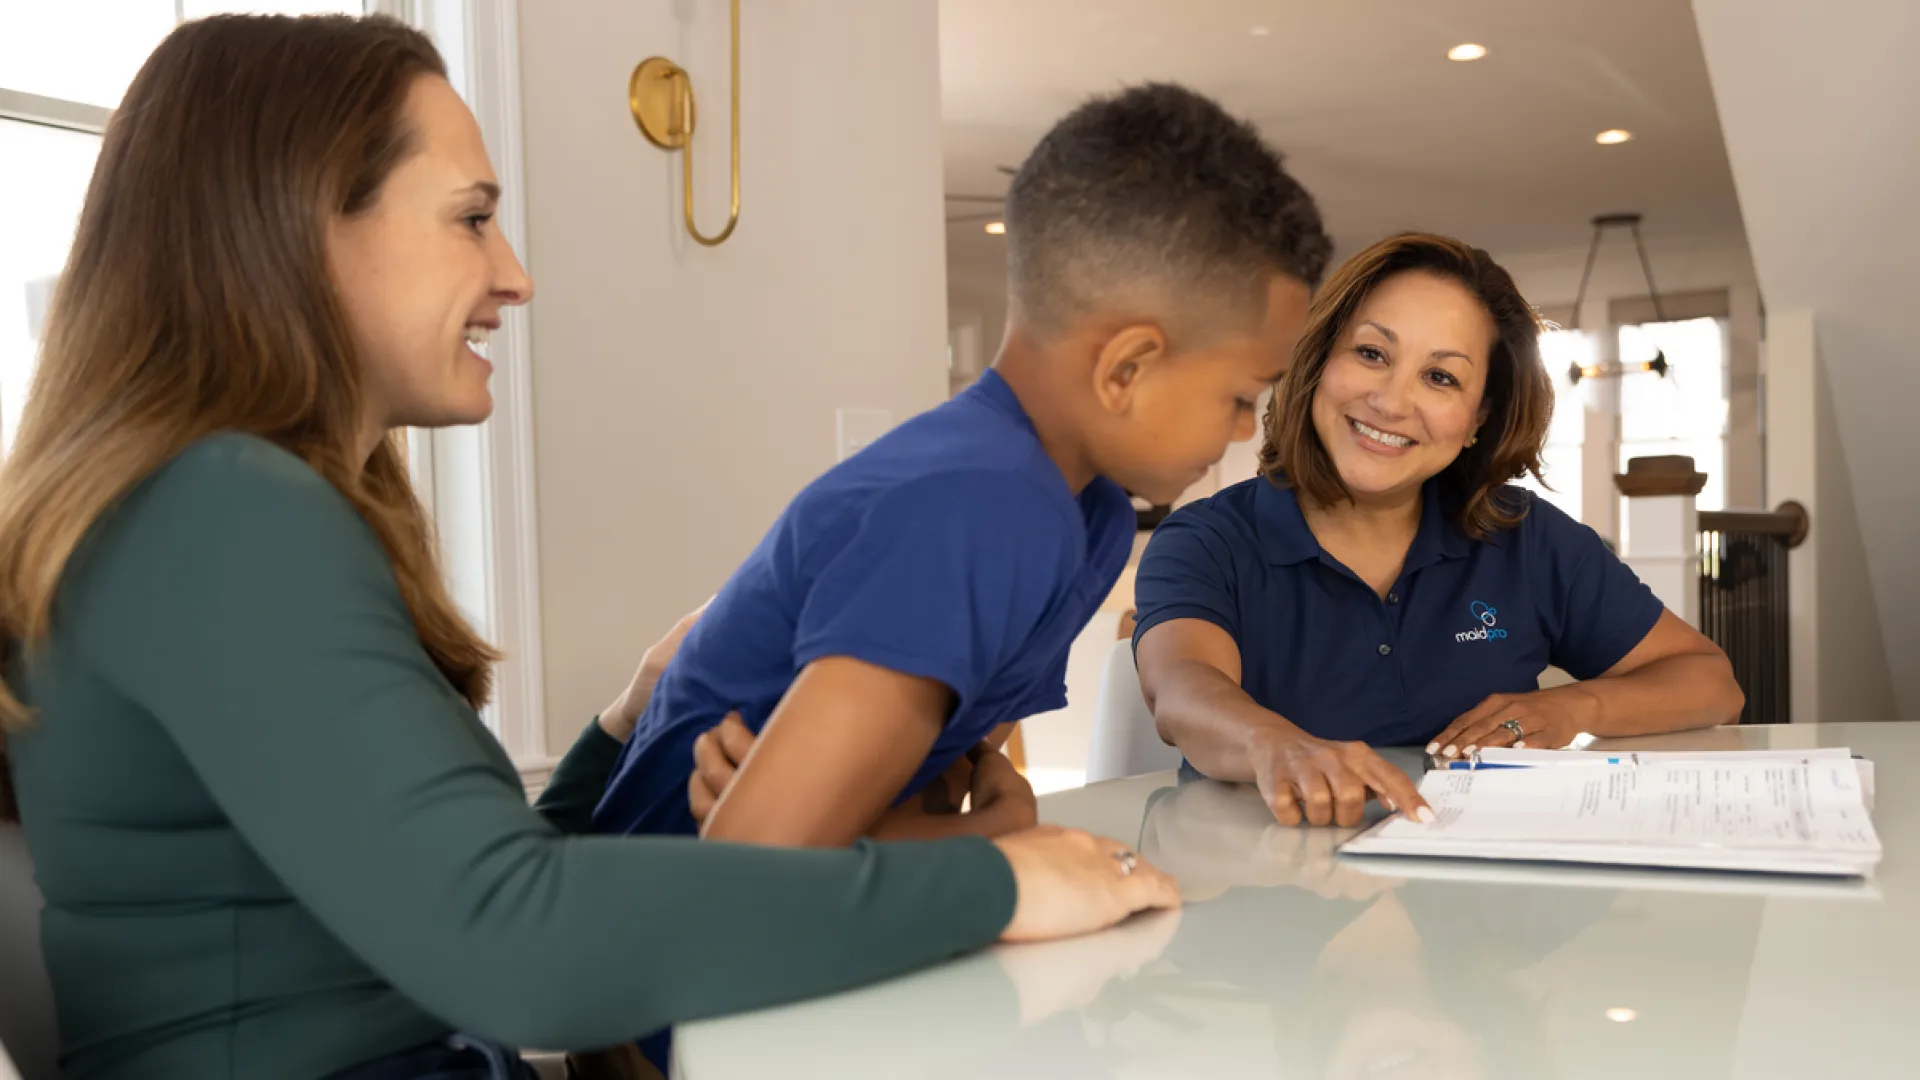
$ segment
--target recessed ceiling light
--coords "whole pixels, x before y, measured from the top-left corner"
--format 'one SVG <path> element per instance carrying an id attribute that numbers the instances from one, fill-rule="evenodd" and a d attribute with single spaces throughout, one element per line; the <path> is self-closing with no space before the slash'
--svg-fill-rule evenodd
<path id="1" fill-rule="evenodd" d="M 1609 129 L 1598 133 L 1595 137 L 1595 142 L 1602 145 L 1616 145 L 1630 141 L 1633 137 L 1631 132 L 1621 129 Z"/>
<path id="2" fill-rule="evenodd" d="M 1458 62 L 1468 62 L 1477 60 L 1486 56 L 1488 52 L 1485 46 L 1475 43 L 1463 43 L 1448 50 L 1448 59 Z"/>
<path id="3" fill-rule="evenodd" d="M 1637 1018 L 1637 1010 L 1626 1007 L 1614 1007 L 1606 1010 L 1605 1015 L 1608 1020 L 1618 1023 L 1626 1023 L 1631 1022 Z"/>
<path id="4" fill-rule="evenodd" d="M 991 235 L 1004 235 L 1006 231 L 1006 224 L 1002 221 L 995 221 L 987 223 L 984 227 L 984 231 Z"/>
<path id="5" fill-rule="evenodd" d="M 1262 25 L 1255 25 L 1250 30 L 1251 36 L 1258 37 L 1269 37 L 1272 31 L 1269 27 Z"/>

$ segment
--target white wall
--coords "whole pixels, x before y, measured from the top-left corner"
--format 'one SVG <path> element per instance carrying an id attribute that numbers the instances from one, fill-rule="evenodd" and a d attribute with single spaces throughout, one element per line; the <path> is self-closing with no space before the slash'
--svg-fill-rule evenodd
<path id="1" fill-rule="evenodd" d="M 957 393 L 975 380 L 996 357 L 1005 333 L 1007 303 L 1004 282 L 980 284 L 955 280 L 950 266 L 947 287 L 947 315 L 950 334 L 969 336 L 974 354 L 970 359 L 956 356 L 954 369 L 951 373 L 951 392 Z"/>
<path id="2" fill-rule="evenodd" d="M 539 290 L 532 311 L 547 721 L 556 750 L 623 686 L 645 645 L 719 586 L 802 485 L 834 463 L 837 407 L 887 408 L 898 421 L 946 397 L 946 329 L 936 0 L 752 0 L 742 11 L 742 217 L 737 234 L 718 250 L 696 246 L 680 225 L 679 160 L 645 143 L 626 111 L 628 73 L 647 55 L 665 55 L 691 70 L 698 99 L 697 209 L 706 232 L 723 224 L 727 198 L 727 5 L 686 0 L 544 0 L 520 4 L 531 273 Z"/>
<path id="3" fill-rule="evenodd" d="M 1791 714 L 1797 721 L 1883 719 L 1896 716 L 1894 694 L 1879 619 L 1869 617 L 1876 607 L 1860 529 L 1856 494 L 1851 484 L 1825 356 L 1818 345 L 1817 318 L 1801 309 L 1771 313 L 1768 321 L 1769 421 L 1768 473 L 1776 498 L 1796 500 L 1808 510 L 1812 526 L 1805 542 L 1789 555 L 1791 686 Z"/>
<path id="4" fill-rule="evenodd" d="M 1027 773 L 1037 791 L 1080 786 L 1085 780 L 1103 667 L 1117 637 L 1121 609 L 1131 606 L 1131 575 L 1122 589 L 1115 589 L 1114 600 L 1096 614 L 1075 640 L 1070 650 L 1066 679 L 1068 705 L 1063 709 L 1027 718 L 1021 725 Z"/>
<path id="5" fill-rule="evenodd" d="M 1805 310 L 1815 316 L 1823 407 L 1831 406 L 1835 453 L 1822 455 L 1823 491 L 1845 492 L 1845 500 L 1826 500 L 1811 522 L 1822 542 L 1858 533 L 1857 557 L 1871 588 L 1848 599 L 1843 625 L 1854 628 L 1861 646 L 1876 640 L 1899 707 L 1883 717 L 1920 720 L 1920 667 L 1910 660 L 1920 642 L 1920 562 L 1913 558 L 1914 537 L 1920 534 L 1920 429 L 1912 414 L 1920 393 L 1910 314 L 1914 306 L 1913 252 L 1920 247 L 1920 216 L 1914 213 L 1913 194 L 1920 189 L 1920 65 L 1913 64 L 1912 43 L 1920 38 L 1920 6 L 1909 0 L 1695 0 L 1693 5 L 1758 275 L 1771 310 Z"/>

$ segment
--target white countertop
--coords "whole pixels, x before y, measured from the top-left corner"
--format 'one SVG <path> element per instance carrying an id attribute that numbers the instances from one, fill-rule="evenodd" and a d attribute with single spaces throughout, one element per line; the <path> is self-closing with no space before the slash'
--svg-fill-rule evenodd
<path id="1" fill-rule="evenodd" d="M 1920 723 L 1737 728 L 1611 745 L 1651 748 L 1849 747 L 1876 762 L 1874 820 L 1886 857 L 1868 885 L 1742 877 L 1517 868 L 1423 861 L 1448 879 L 1381 877 L 1332 856 L 1349 830 L 1281 828 L 1248 790 L 1165 772 L 1043 797 L 1041 819 L 1127 839 L 1180 880 L 1187 907 L 1075 941 L 995 949 L 883 984 L 807 1003 L 681 1027 L 676 1075 L 691 1080 L 743 1077 L 1016 1078 L 1474 1078 L 1697 1077 L 1864 1078 L 1920 1076 Z"/>

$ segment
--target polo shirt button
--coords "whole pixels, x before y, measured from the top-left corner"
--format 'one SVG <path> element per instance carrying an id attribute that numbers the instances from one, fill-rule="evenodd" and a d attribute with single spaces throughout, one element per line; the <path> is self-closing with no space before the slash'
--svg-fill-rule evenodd
<path id="1" fill-rule="evenodd" d="M 1399 600 L 1397 593 L 1389 593 L 1386 600 L 1389 605 L 1396 605 Z"/>
<path id="2" fill-rule="evenodd" d="M 1378 652 L 1382 657 L 1390 655 L 1392 651 L 1392 647 L 1388 644 L 1382 644 L 1378 645 Z"/>

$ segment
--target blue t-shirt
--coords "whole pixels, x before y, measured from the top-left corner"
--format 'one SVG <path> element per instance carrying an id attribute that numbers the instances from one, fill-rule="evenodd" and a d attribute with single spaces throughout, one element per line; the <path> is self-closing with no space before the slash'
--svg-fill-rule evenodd
<path id="1" fill-rule="evenodd" d="M 1071 643 L 1110 593 L 1130 553 L 1136 520 L 1130 501 L 1117 484 L 1098 478 L 1076 497 L 1044 449 L 1011 388 L 991 370 L 976 385 L 944 405 L 912 419 L 818 479 L 793 501 L 684 640 L 623 752 L 593 822 L 602 833 L 696 833 L 686 799 L 694 739 L 733 710 L 758 733 L 803 667 L 822 657 L 849 656 L 903 673 L 937 680 L 953 690 L 955 705 L 932 751 L 900 797 L 912 796 L 999 725 L 1065 705 L 1065 666 Z"/>
<path id="2" fill-rule="evenodd" d="M 1173 619 L 1201 619 L 1223 628 L 1240 646 L 1243 688 L 1253 700 L 1317 737 L 1382 745 L 1422 745 L 1492 694 L 1532 692 L 1545 668 L 1557 665 L 1579 680 L 1596 677 L 1617 664 L 1651 631 L 1665 608 L 1593 531 L 1521 488 L 1503 488 L 1499 497 L 1527 509 L 1517 526 L 1475 542 L 1443 512 L 1438 479 L 1425 485 L 1421 522 L 1398 579 L 1385 599 L 1321 548 L 1306 524 L 1294 492 L 1257 477 L 1178 510 L 1156 529 L 1138 568 L 1136 644 L 1153 627 Z"/>

